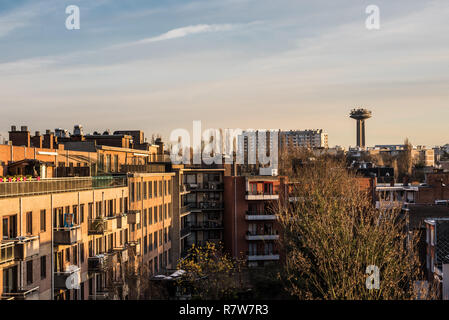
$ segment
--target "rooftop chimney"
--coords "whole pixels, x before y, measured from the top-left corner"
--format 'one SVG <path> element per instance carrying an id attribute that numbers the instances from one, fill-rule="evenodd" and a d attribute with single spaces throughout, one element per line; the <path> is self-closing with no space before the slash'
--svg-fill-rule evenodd
<path id="1" fill-rule="evenodd" d="M 30 147 L 31 144 L 30 139 L 30 134 L 27 127 L 26 126 L 22 126 L 20 131 L 16 131 L 16 127 L 12 125 L 10 133 L 9 134 L 9 139 L 14 146 L 21 146 Z"/>

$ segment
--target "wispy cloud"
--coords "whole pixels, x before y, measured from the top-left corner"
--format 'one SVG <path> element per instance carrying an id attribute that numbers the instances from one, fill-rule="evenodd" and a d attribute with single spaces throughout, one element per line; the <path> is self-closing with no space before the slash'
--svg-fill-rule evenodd
<path id="1" fill-rule="evenodd" d="M 174 39 L 181 38 L 191 35 L 203 33 L 219 32 L 224 31 L 228 31 L 233 29 L 238 25 L 234 24 L 201 24 L 199 25 L 194 25 L 173 29 L 167 32 L 157 36 L 143 39 L 133 42 L 125 44 L 118 46 L 128 46 L 144 44 Z"/>

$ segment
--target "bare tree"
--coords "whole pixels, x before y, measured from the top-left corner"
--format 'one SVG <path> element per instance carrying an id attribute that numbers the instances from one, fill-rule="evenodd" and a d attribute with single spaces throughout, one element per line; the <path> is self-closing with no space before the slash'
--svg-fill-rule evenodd
<path id="1" fill-rule="evenodd" d="M 279 205 L 279 220 L 283 230 L 282 244 L 286 259 L 286 274 L 289 285 L 288 289 L 291 294 L 302 299 L 411 299 L 417 296 L 412 286 L 415 280 L 420 280 L 420 265 L 416 248 L 417 238 L 414 234 L 406 232 L 405 224 L 398 216 L 398 212 L 394 211 L 381 212 L 374 208 L 369 195 L 359 188 L 356 176 L 346 170 L 344 163 L 328 159 L 324 161 L 315 161 L 304 167 L 295 175 L 289 177 L 294 182 L 292 193 L 296 200 L 295 206 Z M 366 286 L 368 266 L 374 266 L 380 270 L 379 289 L 370 289 Z"/>

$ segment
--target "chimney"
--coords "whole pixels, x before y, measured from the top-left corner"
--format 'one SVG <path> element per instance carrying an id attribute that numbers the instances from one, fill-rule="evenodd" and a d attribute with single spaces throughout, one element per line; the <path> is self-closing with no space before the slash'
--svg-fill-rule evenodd
<path id="1" fill-rule="evenodd" d="M 38 130 L 37 132 L 36 130 L 35 135 L 35 136 L 31 138 L 31 145 L 36 148 L 42 148 L 43 144 L 43 138 Z"/>
<path id="2" fill-rule="evenodd" d="M 48 129 L 47 128 L 46 133 L 43 138 L 43 148 L 52 149 L 53 149 L 56 147 L 56 143 L 54 133 Z"/>
<path id="3" fill-rule="evenodd" d="M 14 146 L 21 146 L 30 147 L 31 144 L 30 139 L 30 133 L 27 126 L 23 126 L 21 127 L 21 131 L 17 131 L 15 126 L 11 126 L 11 131 L 9 131 L 9 139 Z"/>

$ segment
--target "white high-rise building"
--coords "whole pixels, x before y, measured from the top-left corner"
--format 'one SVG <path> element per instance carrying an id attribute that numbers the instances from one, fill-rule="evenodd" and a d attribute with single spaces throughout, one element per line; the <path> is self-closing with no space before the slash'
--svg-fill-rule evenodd
<path id="1" fill-rule="evenodd" d="M 328 148 L 328 134 L 322 129 L 316 129 L 314 130 L 300 130 L 280 131 L 279 135 L 280 145 L 282 146 L 286 146 L 290 145 L 294 147 L 322 148 Z"/>

